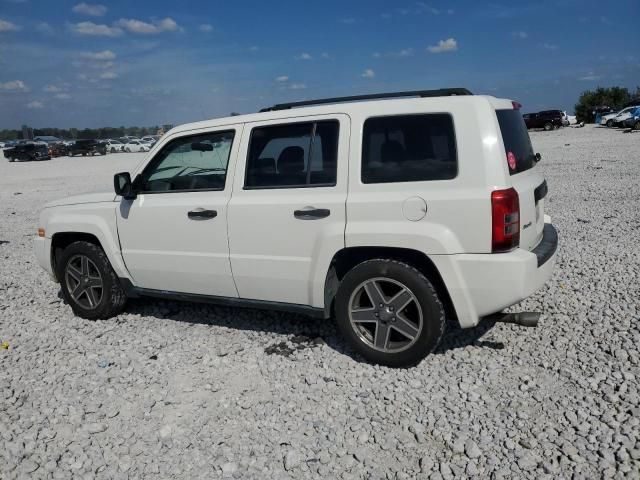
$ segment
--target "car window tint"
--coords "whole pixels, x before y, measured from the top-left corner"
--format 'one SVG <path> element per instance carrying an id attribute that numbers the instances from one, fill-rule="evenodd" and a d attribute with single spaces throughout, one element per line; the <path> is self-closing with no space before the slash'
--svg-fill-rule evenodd
<path id="1" fill-rule="evenodd" d="M 457 157 L 455 136 L 452 118 L 449 114 L 424 114 L 399 116 L 377 117 L 367 119 L 364 124 L 361 179 L 363 183 L 383 183 L 446 180 L 454 178 L 457 174 Z"/>
<path id="2" fill-rule="evenodd" d="M 142 192 L 160 192 L 206 190 L 224 190 L 229 158 L 234 137 L 234 131 L 225 131 L 178 138 L 165 145 L 148 166 L 136 182 Z"/>
<path id="3" fill-rule="evenodd" d="M 506 154 L 509 158 L 511 153 L 515 158 L 515 168 L 512 168 L 513 163 L 509 165 L 510 174 L 516 174 L 527 170 L 531 168 L 535 165 L 535 157 L 528 132 L 525 124 L 518 110 L 512 109 L 495 110 L 502 135 Z"/>
<path id="4" fill-rule="evenodd" d="M 310 122 L 254 128 L 251 134 L 245 181 L 245 188 L 251 189 L 262 188 L 283 188 L 325 186 L 335 185 L 336 181 L 339 122 L 334 120 L 328 121 Z"/>

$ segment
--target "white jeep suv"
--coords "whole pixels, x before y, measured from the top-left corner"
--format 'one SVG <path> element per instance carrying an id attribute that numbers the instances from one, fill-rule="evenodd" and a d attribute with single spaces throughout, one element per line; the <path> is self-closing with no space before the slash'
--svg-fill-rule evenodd
<path id="1" fill-rule="evenodd" d="M 550 279 L 555 261 L 557 234 L 543 210 L 547 188 L 517 103 L 488 96 L 475 96 L 463 88 L 329 99 L 277 105 L 257 113 L 194 123 L 172 129 L 158 143 L 134 172 L 114 175 L 115 193 L 84 195 L 50 203 L 42 211 L 35 249 L 40 265 L 60 282 L 63 296 L 77 315 L 89 319 L 107 318 L 120 313 L 128 297 L 147 296 L 293 311 L 328 318 L 334 315 L 343 334 L 367 360 L 391 366 L 415 365 L 438 345 L 448 319 L 456 320 L 464 328 L 476 326 L 480 320 L 526 298 Z M 512 316 L 504 316 L 517 323 L 532 322 Z"/>

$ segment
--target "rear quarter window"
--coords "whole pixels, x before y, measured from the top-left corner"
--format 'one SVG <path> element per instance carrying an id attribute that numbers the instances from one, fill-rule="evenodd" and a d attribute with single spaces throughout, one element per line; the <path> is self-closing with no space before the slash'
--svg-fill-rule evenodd
<path id="1" fill-rule="evenodd" d="M 457 157 L 455 133 L 452 117 L 448 114 L 429 114 L 404 115 L 368 118 L 364 123 L 361 179 L 364 184 L 448 180 L 457 177 Z"/>
<path id="2" fill-rule="evenodd" d="M 509 171 L 511 175 L 523 172 L 530 169 L 536 164 L 535 160 L 535 156 L 524 120 L 518 110 L 512 109 L 506 110 L 495 110 L 500 128 L 507 157 L 505 160 L 508 164 Z M 509 161 L 510 157 L 516 161 Z"/>

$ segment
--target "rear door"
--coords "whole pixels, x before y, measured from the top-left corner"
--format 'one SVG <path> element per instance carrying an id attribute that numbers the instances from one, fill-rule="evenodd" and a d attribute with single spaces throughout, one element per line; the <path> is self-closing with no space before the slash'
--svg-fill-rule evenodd
<path id="1" fill-rule="evenodd" d="M 526 127 L 518 109 L 501 109 L 496 111 L 505 150 L 505 154 L 513 187 L 518 193 L 520 205 L 520 247 L 529 250 L 535 248 L 542 238 L 544 226 L 544 203 L 547 190 L 546 182 L 540 170 L 536 165 L 536 159 Z"/>
<path id="2" fill-rule="evenodd" d="M 234 184 L 234 190 L 229 206 L 229 240 L 231 264 L 236 285 L 241 298 L 324 307 L 324 280 L 333 254 L 344 247 L 348 165 L 349 119 L 346 115 L 336 114 L 246 124 Z"/>

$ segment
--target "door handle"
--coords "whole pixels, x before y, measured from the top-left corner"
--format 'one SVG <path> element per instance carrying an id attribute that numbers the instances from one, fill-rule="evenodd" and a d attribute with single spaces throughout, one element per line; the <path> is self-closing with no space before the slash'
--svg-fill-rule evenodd
<path id="1" fill-rule="evenodd" d="M 200 220 L 211 219 L 215 218 L 217 215 L 217 211 L 215 210 L 196 209 L 188 212 L 188 218 L 196 220 Z"/>
<path id="2" fill-rule="evenodd" d="M 298 219 L 305 220 L 316 220 L 328 217 L 330 214 L 330 209 L 319 209 L 312 207 L 305 207 L 304 209 L 296 210 L 294 212 L 294 217 Z"/>

